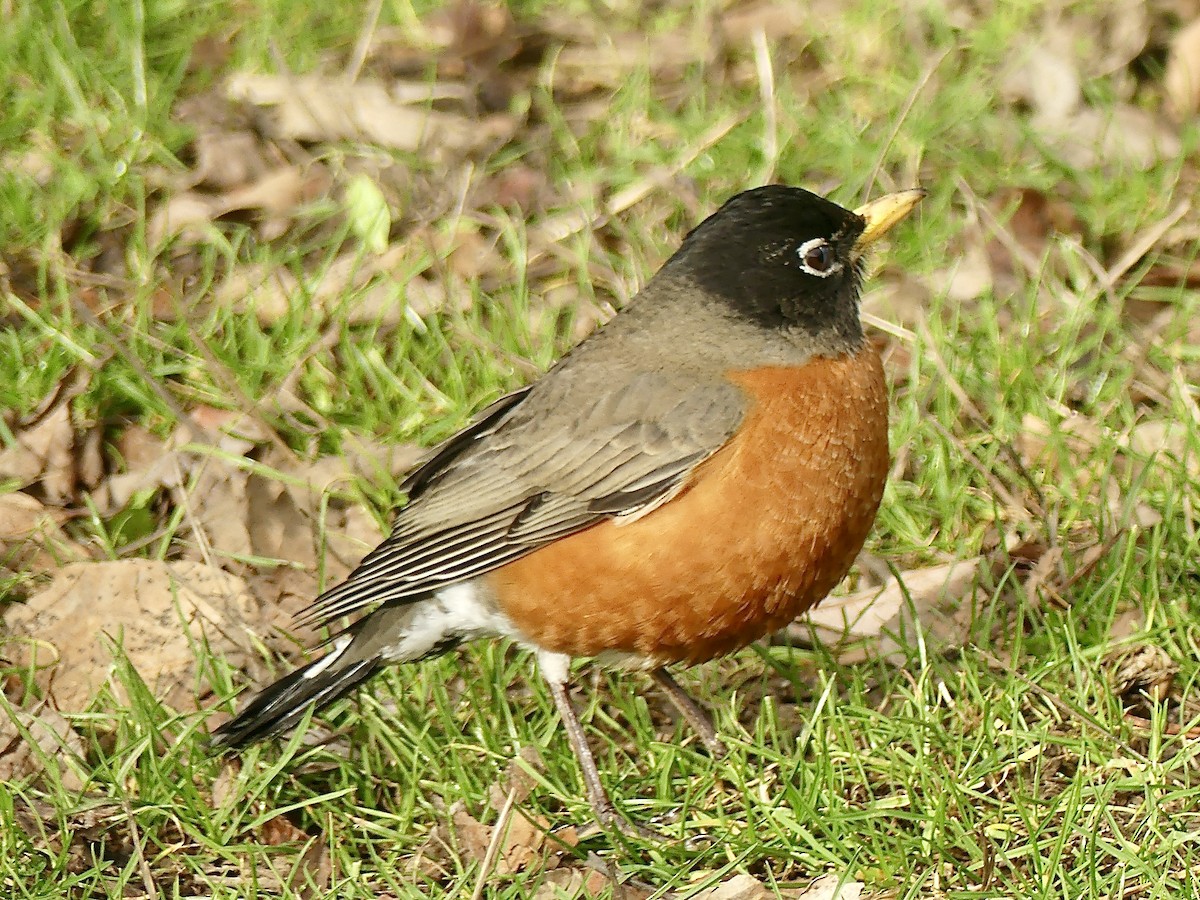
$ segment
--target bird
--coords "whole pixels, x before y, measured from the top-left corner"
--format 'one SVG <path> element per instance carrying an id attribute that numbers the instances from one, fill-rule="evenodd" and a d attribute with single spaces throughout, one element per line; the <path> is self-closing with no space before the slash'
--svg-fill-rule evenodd
<path id="1" fill-rule="evenodd" d="M 782 627 L 825 597 L 846 575 L 874 523 L 889 469 L 888 394 L 880 356 L 864 332 L 859 309 L 865 251 L 913 210 L 926 192 L 919 188 L 891 193 L 852 210 L 802 188 L 775 183 L 739 192 L 686 234 L 676 252 L 618 313 L 530 384 L 493 402 L 464 428 L 432 450 L 400 486 L 407 496 L 389 535 L 344 580 L 312 601 L 300 623 L 331 628 L 324 654 L 265 688 L 211 737 L 218 751 L 235 750 L 294 728 L 306 715 L 349 693 L 386 667 L 435 657 L 474 639 L 506 638 L 533 652 L 575 754 L 594 818 L 603 827 L 653 835 L 620 815 L 605 788 L 568 690 L 573 660 L 648 673 L 714 756 L 725 750 L 710 716 L 677 682 L 667 667 L 693 665 L 730 654 Z"/>

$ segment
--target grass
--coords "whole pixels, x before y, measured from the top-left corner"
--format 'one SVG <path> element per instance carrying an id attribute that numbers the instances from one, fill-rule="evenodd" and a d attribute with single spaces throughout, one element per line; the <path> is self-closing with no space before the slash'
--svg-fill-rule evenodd
<path id="1" fill-rule="evenodd" d="M 1144 170 L 1114 160 L 1093 170 L 1067 167 L 998 88 L 1009 63 L 1040 32 L 1039 3 L 1015 3 L 969 17 L 944 6 L 812 10 L 807 29 L 773 43 L 779 158 L 763 157 L 766 116 L 749 48 L 734 47 L 731 76 L 696 62 L 664 84 L 644 62 L 613 87 L 589 119 L 535 81 L 526 97 L 547 128 L 478 163 L 473 178 L 489 179 L 522 162 L 547 167 L 559 212 L 596 204 L 589 184 L 614 193 L 679 160 L 716 122 L 733 115 L 741 122 L 647 200 L 616 216 L 600 242 L 585 231 L 564 239 L 550 277 L 522 276 L 533 224 L 500 212 L 498 250 L 512 277 L 466 284 L 470 305 L 396 326 L 351 325 L 313 313 L 302 296 L 272 324 L 206 302 L 226 270 L 279 261 L 303 272 L 333 259 L 353 237 L 336 191 L 300 211 L 286 241 L 258 241 L 250 224 L 222 223 L 220 237 L 188 256 L 188 279 L 147 247 L 145 221 L 163 197 L 162 174 L 186 172 L 190 135 L 171 110 L 235 70 L 309 70 L 353 47 L 367 11 L 307 2 L 72 4 L 47 0 L 4 7 L 0 43 L 0 269 L 5 327 L 0 337 L 1 438 L 77 370 L 87 374 L 73 408 L 76 423 L 142 424 L 164 435 L 194 406 L 254 407 L 302 457 L 339 453 L 349 436 L 427 444 L 449 435 L 481 404 L 544 368 L 571 343 L 573 306 L 555 310 L 540 299 L 551 288 L 589 305 L 618 302 L 665 257 L 688 225 L 766 170 L 853 204 L 879 166 L 878 190 L 920 181 L 932 193 L 886 255 L 878 280 L 920 304 L 907 362 L 893 356 L 892 445 L 907 461 L 890 483 L 868 551 L 900 570 L 972 556 L 1014 537 L 1056 541 L 1066 574 L 1082 571 L 1057 603 L 1007 570 L 979 594 L 976 624 L 961 652 L 910 640 L 905 665 L 840 663 L 829 648 L 759 647 L 685 677 L 716 713 L 731 754 L 713 762 L 668 717 L 642 679 L 581 672 L 586 721 L 607 785 L 630 816 L 691 840 L 658 845 L 600 836 L 582 845 L 661 894 L 699 889 L 740 870 L 785 887 L 831 870 L 902 897 L 1172 898 L 1197 895 L 1197 676 L 1197 356 L 1187 334 L 1199 311 L 1194 289 L 1136 289 L 1137 276 L 1101 292 L 1087 267 L 1090 256 L 1110 261 L 1166 217 L 1194 183 L 1196 129 L 1182 131 L 1183 153 Z M 503 646 L 480 646 L 379 678 L 373 692 L 330 713 L 341 741 L 251 749 L 234 771 L 206 753 L 202 715 L 163 708 L 118 657 L 112 690 L 71 719 L 87 746 L 84 790 L 69 790 L 54 777 L 0 783 L 0 882 L 13 898 L 119 897 L 152 889 L 163 896 L 468 896 L 483 875 L 470 853 L 451 853 L 438 875 L 413 869 L 420 847 L 455 802 L 488 822 L 487 794 L 519 747 L 538 747 L 547 765 L 521 808 L 554 824 L 589 821 L 579 776 L 549 699 L 526 656 Z M 1044 241 L 1032 272 L 1017 267 L 1010 284 L 961 303 L 945 296 L 943 273 L 971 244 L 973 206 L 962 185 L 982 199 L 1022 186 L 1068 201 L 1081 237 Z M 113 516 L 82 515 L 69 525 L 72 538 L 112 556 L 180 554 L 191 538 L 160 495 Z M 1168 702 L 1144 704 L 1148 726 L 1137 723 L 1110 684 L 1110 652 L 1141 643 L 1159 646 L 1181 667 Z M 581 21 L 669 35 L 717 9 L 698 1 L 642 16 L 620 3 L 607 17 L 574 3 Z M 303 841 L 266 846 L 261 827 L 281 814 L 330 846 L 327 884 L 303 862 Z M 1060 463 L 1021 471 L 1012 460 L 1032 417 L 1048 423 Z M 1178 423 L 1182 442 L 1151 457 L 1124 444 L 1143 422 Z M 485 897 L 531 897 L 548 876 L 537 870 L 486 878 Z M 1070 451 L 1064 409 L 1108 429 L 1091 447 Z M 383 475 L 353 488 L 383 518 L 400 495 Z M 380 151 L 339 143 L 320 150 L 332 170 L 352 170 Z M 409 26 L 434 14 L 429 4 L 383 3 L 380 24 Z M 1127 528 L 1107 492 L 1144 503 L 1161 521 Z M 1152 339 L 1130 314 L 1131 295 L 1167 314 Z M 232 696 L 244 680 L 220 659 L 205 660 L 220 695 Z M 3 573 L 12 600 L 26 596 L 44 576 L 19 569 Z M 197 40 L 228 43 L 218 64 L 188 65 Z M 286 382 L 306 404 L 304 413 L 285 416 L 271 403 Z M 447 177 L 428 161 L 399 154 L 393 160 L 431 182 Z M 449 208 L 429 224 L 452 248 L 462 235 Z M 1087 79 L 1093 103 L 1116 102 L 1113 77 Z M 187 312 L 170 322 L 151 312 L 161 289 Z M 1065 13 L 1086 35 L 1099 7 L 1080 2 Z M 444 251 L 415 241 L 408 261 L 415 273 Z M 1142 618 L 1133 636 L 1114 636 L 1114 622 L 1132 611 Z M 1040 513 L 1030 518 L 1006 503 L 997 485 Z M 99 317 L 79 311 L 86 290 L 99 295 Z M 1109 546 L 1088 572 L 1080 569 L 1087 548 Z M 1159 262 L 1157 251 L 1135 265 L 1135 276 Z M 519 14 L 534 22 L 542 5 L 522 4 Z"/>

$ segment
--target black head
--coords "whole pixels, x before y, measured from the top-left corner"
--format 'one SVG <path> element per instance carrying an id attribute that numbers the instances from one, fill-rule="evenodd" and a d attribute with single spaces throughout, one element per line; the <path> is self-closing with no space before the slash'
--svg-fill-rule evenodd
<path id="1" fill-rule="evenodd" d="M 862 333 L 858 310 L 861 269 L 855 246 L 867 223 L 863 217 L 804 189 L 772 184 L 737 194 L 688 234 L 663 271 L 687 279 L 710 295 L 730 305 L 740 316 L 749 316 L 762 325 L 799 330 L 839 348 L 861 343 Z"/>

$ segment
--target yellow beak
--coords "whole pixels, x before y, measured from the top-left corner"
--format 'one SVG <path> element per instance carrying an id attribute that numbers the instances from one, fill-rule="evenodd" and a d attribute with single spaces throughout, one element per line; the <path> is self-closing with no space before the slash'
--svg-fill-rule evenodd
<path id="1" fill-rule="evenodd" d="M 927 193 L 924 189 L 916 188 L 886 195 L 870 202 L 855 210 L 855 214 L 866 220 L 866 226 L 855 244 L 854 250 L 859 251 L 875 242 L 909 214 Z"/>

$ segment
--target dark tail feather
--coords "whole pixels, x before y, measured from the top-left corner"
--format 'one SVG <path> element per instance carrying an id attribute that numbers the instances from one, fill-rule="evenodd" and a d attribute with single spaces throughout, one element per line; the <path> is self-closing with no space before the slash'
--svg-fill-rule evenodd
<path id="1" fill-rule="evenodd" d="M 211 746 L 218 751 L 240 748 L 286 731 L 298 723 L 310 706 L 320 709 L 340 698 L 374 675 L 383 665 L 378 658 L 357 661 L 341 666 L 327 655 L 285 676 L 263 690 L 234 718 L 217 729 L 212 736 Z M 339 656 L 346 648 L 332 650 L 330 655 Z"/>

